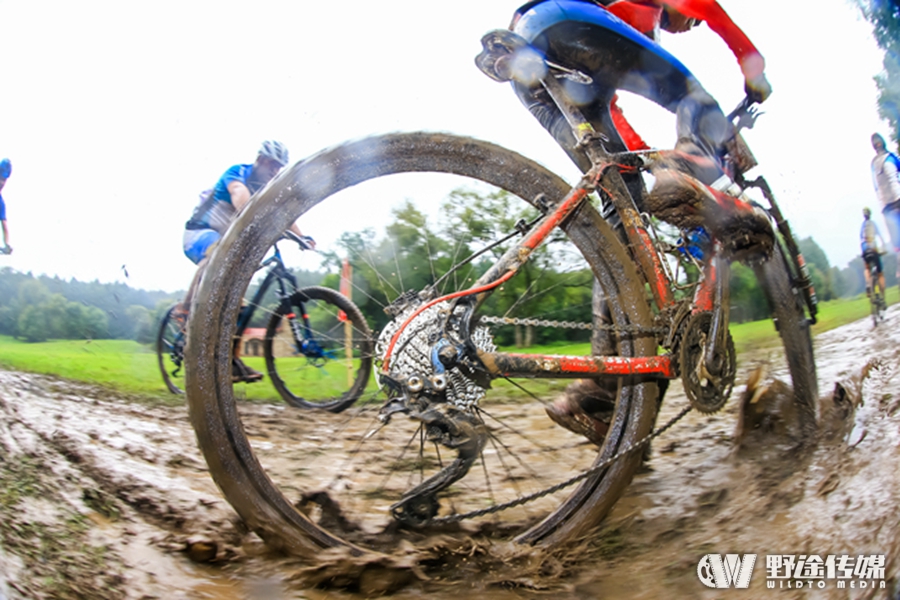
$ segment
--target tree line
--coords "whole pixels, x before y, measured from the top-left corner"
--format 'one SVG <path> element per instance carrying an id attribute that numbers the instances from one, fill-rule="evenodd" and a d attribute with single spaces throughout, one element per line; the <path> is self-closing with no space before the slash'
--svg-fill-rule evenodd
<path id="1" fill-rule="evenodd" d="M 385 309 L 405 292 L 416 292 L 434 284 L 443 293 L 471 286 L 514 242 L 516 231 L 539 216 L 538 211 L 500 190 L 488 193 L 457 189 L 443 202 L 439 215 L 428 215 L 410 201 L 394 209 L 391 222 L 379 233 L 373 229 L 344 233 L 335 252 L 324 253 L 324 272 L 294 270 L 300 287 L 317 284 L 339 289 L 341 265 L 346 256 L 354 267 L 352 298 L 363 313 L 373 331 L 379 331 L 393 318 Z M 81 282 L 5 269 L 0 269 L 0 333 L 35 343 L 49 339 L 132 339 L 144 343 L 153 342 L 161 316 L 184 294 L 134 289 L 123 283 Z M 536 250 L 518 274 L 493 292 L 480 313 L 520 319 L 518 326 L 504 326 L 494 331 L 495 342 L 503 345 L 585 341 L 588 332 L 573 328 L 528 326 L 523 319 L 579 323 L 591 322 L 592 273 L 576 250 L 558 229 L 545 244 Z M 824 252 L 811 237 L 799 241 L 820 301 L 854 296 L 864 292 L 863 261 L 858 257 L 842 269 L 830 264 Z M 730 279 L 733 322 L 764 319 L 770 315 L 767 303 L 751 268 L 734 263 Z M 276 300 L 271 289 L 251 322 L 251 327 L 264 327 Z M 884 256 L 888 285 L 895 285 L 895 255 Z M 259 278 L 246 293 L 249 299 L 259 284 Z M 504 243 L 494 244 L 494 240 L 511 235 Z M 450 269 L 462 261 L 462 268 Z"/>
<path id="2" fill-rule="evenodd" d="M 494 239 L 515 231 L 517 222 L 528 222 L 537 216 L 537 210 L 522 209 L 523 203 L 503 191 L 481 194 L 468 190 L 454 190 L 442 205 L 439 215 L 428 216 L 409 201 L 394 209 L 392 223 L 380 234 L 372 229 L 344 234 L 340 241 L 340 251 L 328 255 L 330 274 L 324 280 L 329 287 L 339 287 L 339 264 L 345 255 L 354 267 L 354 299 L 376 332 L 392 318 L 383 309 L 406 290 L 420 290 L 440 279 L 450 284 L 437 287 L 454 290 L 474 282 L 512 242 L 491 247 L 481 255 L 477 253 Z M 489 315 L 577 322 L 591 322 L 591 273 L 578 253 L 558 230 L 549 242 L 539 248 L 524 266 L 522 272 L 493 293 L 481 312 Z M 858 295 L 864 291 L 863 261 L 857 257 L 844 268 L 832 266 L 823 249 L 809 236 L 799 242 L 820 301 Z M 771 313 L 752 268 L 736 263 L 731 270 L 732 321 L 737 323 L 768 318 Z M 572 329 L 546 328 L 534 332 L 509 327 L 495 332 L 495 341 L 503 346 L 527 340 L 536 343 L 579 341 L 587 334 Z M 889 285 L 895 285 L 895 255 L 885 255 L 885 268 Z M 445 277 L 450 266 L 469 256 L 475 256 L 463 269 Z"/>
<path id="3" fill-rule="evenodd" d="M 7 267 L 0 270 L 0 334 L 13 336 L 31 342 L 38 342 L 50 339 L 135 339 L 145 343 L 155 337 L 155 324 L 173 298 L 170 293 L 134 289 L 123 283 L 82 282 L 43 275 L 36 276 L 31 273 L 21 273 Z"/>

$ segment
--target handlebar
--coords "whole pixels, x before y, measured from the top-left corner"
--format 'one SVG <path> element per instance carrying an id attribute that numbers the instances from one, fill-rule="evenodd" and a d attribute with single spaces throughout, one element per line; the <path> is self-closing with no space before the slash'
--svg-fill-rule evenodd
<path id="1" fill-rule="evenodd" d="M 757 118 L 763 113 L 758 110 L 758 105 L 747 95 L 737 106 L 732 112 L 727 115 L 728 121 L 734 124 L 736 134 L 742 129 L 752 129 L 755 124 Z M 735 118 L 738 121 L 735 123 Z"/>
<path id="2" fill-rule="evenodd" d="M 311 236 L 299 236 L 291 231 L 286 231 L 283 236 L 284 238 L 292 241 L 298 244 L 301 250 L 315 250 L 314 245 L 315 242 Z"/>

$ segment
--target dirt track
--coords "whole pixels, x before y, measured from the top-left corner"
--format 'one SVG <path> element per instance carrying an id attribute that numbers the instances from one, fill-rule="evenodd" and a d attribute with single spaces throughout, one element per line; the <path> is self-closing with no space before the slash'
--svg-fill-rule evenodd
<path id="1" fill-rule="evenodd" d="M 551 591 L 555 597 L 655 598 L 660 597 L 896 597 L 900 565 L 900 470 L 900 395 L 896 381 L 900 363 L 900 308 L 894 307 L 875 333 L 868 319 L 822 335 L 815 341 L 824 414 L 835 435 L 809 452 L 788 455 L 750 430 L 740 452 L 734 446 L 742 387 L 723 412 L 709 418 L 693 413 L 655 442 L 650 468 L 639 475 L 594 542 L 577 557 L 570 556 L 538 565 L 523 561 L 490 571 L 473 567 L 464 582 L 411 581 L 396 597 L 459 597 L 473 586 L 491 598 L 524 597 Z M 0 371 L 0 598 L 318 598 L 337 594 L 308 589 L 308 567 L 293 559 L 270 555 L 257 537 L 245 531 L 208 476 L 184 408 L 150 407 L 94 388 L 32 375 Z M 886 554 L 887 590 L 837 590 L 833 582 L 824 590 L 766 590 L 765 554 Z M 711 590 L 699 583 L 696 564 L 705 553 L 757 553 L 759 557 L 750 590 Z M 246 427 L 270 439 L 284 434 L 285 406 L 248 405 L 242 409 Z M 660 423 L 683 407 L 684 398 L 673 385 L 664 405 Z M 845 389 L 843 409 L 859 403 L 858 410 L 835 411 L 831 393 L 837 381 Z M 740 357 L 740 382 L 766 355 Z"/>

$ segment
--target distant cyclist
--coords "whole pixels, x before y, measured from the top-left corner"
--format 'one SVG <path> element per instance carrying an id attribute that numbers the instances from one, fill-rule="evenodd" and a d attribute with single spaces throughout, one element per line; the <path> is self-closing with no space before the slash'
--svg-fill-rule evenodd
<path id="1" fill-rule="evenodd" d="M 235 164 L 223 174 L 212 189 L 201 194 L 201 200 L 186 224 L 183 239 L 184 254 L 199 267 L 182 302 L 182 315 L 190 310 L 191 302 L 202 277 L 211 251 L 237 215 L 248 203 L 252 195 L 264 187 L 289 161 L 288 149 L 278 141 L 264 141 L 253 164 Z M 238 356 L 237 347 L 233 363 L 233 377 L 235 381 L 253 382 L 262 378 L 262 374 L 244 365 Z M 295 223 L 288 229 L 308 241 L 310 246 L 315 247 L 314 240 L 303 235 Z"/>
<path id="2" fill-rule="evenodd" d="M 871 163 L 872 175 L 877 197 L 882 205 L 882 212 L 887 228 L 893 252 L 900 253 L 900 161 L 896 154 L 887 150 L 884 138 L 879 133 L 874 133 L 871 137 L 873 149 L 877 152 Z M 897 260 L 897 274 L 898 284 L 900 284 L 900 260 Z"/>
<path id="3" fill-rule="evenodd" d="M 9 235 L 6 214 L 6 207 L 2 195 L 0 195 L 0 229 L 2 227 L 3 245 L 0 249 L 0 254 L 12 254 L 12 249 L 9 243 Z M 11 174 L 11 161 L 7 158 L 3 158 L 0 162 L 0 192 L 2 192 L 7 180 Z"/>
<path id="4" fill-rule="evenodd" d="M 871 296 L 872 290 L 872 284 L 869 265 L 874 265 L 878 276 L 878 285 L 882 298 L 885 298 L 886 287 L 881 258 L 882 249 L 885 245 L 884 240 L 871 216 L 871 211 L 867 206 L 863 211 L 864 220 L 860 232 L 860 241 L 862 254 L 865 264 L 864 275 L 867 295 Z"/>

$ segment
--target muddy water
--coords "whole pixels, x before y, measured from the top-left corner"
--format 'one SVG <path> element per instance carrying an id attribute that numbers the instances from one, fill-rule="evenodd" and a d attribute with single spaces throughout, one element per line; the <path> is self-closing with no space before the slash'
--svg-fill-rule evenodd
<path id="1" fill-rule="evenodd" d="M 444 549 L 457 557 L 446 575 L 432 569 L 395 594 L 397 598 L 455 598 L 473 592 L 494 599 L 532 597 L 585 598 L 730 597 L 843 598 L 888 597 L 900 568 L 900 521 L 897 517 L 900 500 L 900 397 L 897 374 L 900 369 L 900 309 L 894 306 L 876 332 L 866 320 L 818 336 L 816 350 L 821 392 L 822 440 L 806 451 L 791 446 L 791 441 L 747 431 L 739 448 L 735 438 L 744 386 L 737 386 L 732 400 L 721 413 L 708 417 L 692 413 L 654 442 L 652 457 L 592 542 L 570 555 L 495 560 L 509 549 L 448 544 Z M 269 553 L 259 539 L 241 526 L 209 477 L 183 408 L 149 407 L 92 388 L 26 374 L 0 371 L 0 467 L 7 489 L 1 496 L 0 598 L 94 597 L 99 598 L 358 598 L 348 592 L 308 589 L 310 565 Z M 885 554 L 888 590 L 770 590 L 765 587 L 765 554 Z M 240 409 L 257 453 L 277 471 L 291 468 L 290 449 L 296 447 L 288 408 L 246 404 Z M 759 562 L 749 590 L 711 590 L 699 584 L 697 561 L 706 553 L 757 553 Z M 772 377 L 782 377 L 777 350 L 740 357 L 740 382 L 761 363 L 773 362 Z M 682 392 L 673 384 L 663 407 L 660 424 L 685 406 Z M 46 583 L 52 571 L 65 571 L 79 587 L 68 596 Z M 30 541 L 43 535 L 63 551 L 51 556 Z M 548 423 L 524 420 L 523 426 L 542 429 Z M 837 405 L 831 394 L 837 382 L 842 387 Z"/>

